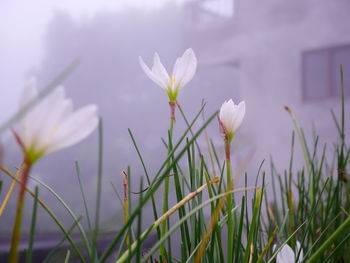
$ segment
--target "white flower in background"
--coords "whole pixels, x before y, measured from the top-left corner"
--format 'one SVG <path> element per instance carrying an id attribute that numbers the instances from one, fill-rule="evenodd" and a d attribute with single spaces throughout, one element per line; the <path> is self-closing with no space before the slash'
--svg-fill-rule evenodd
<path id="1" fill-rule="evenodd" d="M 228 100 L 230 101 L 226 101 L 222 104 L 219 115 L 219 121 L 221 130 L 229 142 L 233 139 L 235 133 L 241 124 L 245 115 L 245 103 L 244 101 L 240 102 L 237 106 L 232 99 Z"/>
<path id="2" fill-rule="evenodd" d="M 291 247 L 289 245 L 285 244 L 277 254 L 276 263 L 295 263 L 297 254 L 295 254 Z M 298 251 L 301 249 L 298 261 L 297 262 L 297 263 L 302 262 L 303 256 L 303 251 L 299 242 L 297 240 L 297 244 L 296 246 Z M 275 249 L 275 246 L 274 247 Z"/>
<path id="3" fill-rule="evenodd" d="M 195 55 L 192 49 L 187 49 L 181 57 L 177 58 L 172 73 L 169 74 L 161 62 L 158 54 L 156 52 L 154 55 L 152 70 L 146 65 L 141 57 L 139 57 L 140 64 L 143 70 L 149 78 L 165 90 L 167 93 L 171 102 L 175 103 L 177 96 L 179 92 L 187 83 L 191 81 L 196 71 L 197 64 L 197 60 Z"/>
<path id="4" fill-rule="evenodd" d="M 84 139 L 94 131 L 98 124 L 97 105 L 88 105 L 74 112 L 72 100 L 65 98 L 65 91 L 63 87 L 59 87 L 31 108 L 19 121 L 18 127 L 16 131 L 16 135 L 25 153 L 28 162 L 32 164 L 44 155 L 73 145 Z M 32 78 L 22 93 L 20 101 L 20 107 L 24 107 L 38 96 L 38 92 L 36 84 L 36 80 Z"/>

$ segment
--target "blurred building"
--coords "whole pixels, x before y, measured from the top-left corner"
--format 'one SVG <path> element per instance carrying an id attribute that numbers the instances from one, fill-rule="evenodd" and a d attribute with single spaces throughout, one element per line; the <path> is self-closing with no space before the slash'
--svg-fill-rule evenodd
<path id="1" fill-rule="evenodd" d="M 314 126 L 322 142 L 328 142 L 330 148 L 336 137 L 337 131 L 331 116 L 330 108 L 340 117 L 340 64 L 343 64 L 346 102 L 348 105 L 350 92 L 350 30 L 348 13 L 350 9 L 350 1 L 304 1 L 300 0 L 288 1 L 270 0 L 266 1 L 222 0 L 201 0 L 188 2 L 186 9 L 187 24 L 185 40 L 197 51 L 203 65 L 224 65 L 235 69 L 238 84 L 231 86 L 232 92 L 239 89 L 240 97 L 247 101 L 247 115 L 241 133 L 248 134 L 249 143 L 256 146 L 258 158 L 267 158 L 270 153 L 280 167 L 285 167 L 288 162 L 292 123 L 288 115 L 282 108 L 286 105 L 292 109 L 309 137 Z M 301 153 L 296 152 L 297 162 L 302 165 Z M 231 7 L 231 12 L 227 12 L 227 7 Z M 347 115 L 350 109 L 346 107 Z M 346 128 L 350 128 L 349 121 Z"/>
<path id="2" fill-rule="evenodd" d="M 235 139 L 234 156 L 235 168 L 248 155 L 255 153 L 247 169 L 251 185 L 255 180 L 255 176 L 262 159 L 268 162 L 271 154 L 278 168 L 282 170 L 288 166 L 293 125 L 289 116 L 284 109 L 285 104 L 291 108 L 304 128 L 307 137 L 311 139 L 313 126 L 321 138 L 320 145 L 327 141 L 329 149 L 336 139 L 337 131 L 330 113 L 332 108 L 339 117 L 340 107 L 339 67 L 343 63 L 345 80 L 346 112 L 349 117 L 350 73 L 350 2 L 346 0 L 331 1 L 323 0 L 296 0 L 292 1 L 276 0 L 254 1 L 238 0 L 187 0 L 180 4 L 168 3 L 161 7 L 147 11 L 132 7 L 121 11 L 112 9 L 97 12 L 89 16 L 76 18 L 63 8 L 54 12 L 40 41 L 43 47 L 43 60 L 30 62 L 36 67 L 27 68 L 23 78 L 33 73 L 39 76 L 40 87 L 44 86 L 74 59 L 79 58 L 81 62 L 79 68 L 64 82 L 69 96 L 73 98 L 76 108 L 88 103 L 97 103 L 104 123 L 104 171 L 102 205 L 102 220 L 108 228 L 118 227 L 122 224 L 120 204 L 115 197 L 111 182 L 122 190 L 120 172 L 130 165 L 132 185 L 136 190 L 140 178 L 144 173 L 126 128 L 131 128 L 141 151 L 149 173 L 153 176 L 165 158 L 166 150 L 160 138 L 167 136 L 169 111 L 166 94 L 145 76 L 138 64 L 139 54 L 151 65 L 153 53 L 157 51 L 167 68 L 171 69 L 174 61 L 187 47 L 192 47 L 196 53 L 199 61 L 198 72 L 193 80 L 180 94 L 179 102 L 190 120 L 200 109 L 203 98 L 207 103 L 205 114 L 207 118 L 220 107 L 224 100 L 231 98 L 236 102 L 244 99 L 247 105 L 246 118 Z M 74 147 L 45 157 L 35 168 L 33 175 L 48 183 L 79 215 L 84 213 L 73 161 L 79 161 L 89 204 L 94 207 L 97 172 L 97 132 L 87 140 Z M 13 139 L 4 139 L 4 161 L 6 166 L 12 168 L 20 163 L 21 154 Z M 49 192 L 42 190 L 39 194 L 54 210 L 67 225 L 72 222 L 67 213 Z M 45 233 L 58 231 L 44 211 L 40 211 L 38 230 Z M 207 130 L 223 157 L 223 146 L 216 120 Z M 0 231 L 10 233 L 14 212 L 12 208 L 0 220 Z M 175 138 L 179 138 L 186 125 L 178 111 L 178 118 L 175 127 Z M 294 168 L 303 167 L 302 154 L 296 143 Z M 203 135 L 198 142 L 206 153 L 206 143 Z M 31 205 L 28 198 L 26 216 L 30 218 Z M 7 189 L 9 181 L 5 181 L 3 189 Z M 267 162 L 262 169 L 269 170 Z M 348 121 L 345 128 L 350 131 Z"/>

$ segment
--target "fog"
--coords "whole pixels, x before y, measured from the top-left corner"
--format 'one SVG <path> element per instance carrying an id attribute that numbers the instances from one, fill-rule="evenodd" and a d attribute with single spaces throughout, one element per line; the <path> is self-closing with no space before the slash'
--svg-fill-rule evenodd
<path id="1" fill-rule="evenodd" d="M 246 156 L 254 155 L 248 169 L 250 183 L 254 183 L 257 170 L 261 162 L 272 155 L 281 169 L 288 166 L 292 123 L 283 108 L 284 104 L 292 107 L 306 129 L 307 136 L 311 136 L 311 121 L 323 137 L 322 142 L 334 140 L 336 132 L 328 108 L 333 108 L 339 112 L 339 100 L 335 97 L 308 102 L 303 99 L 301 80 L 301 55 L 305 50 L 349 44 L 348 13 L 349 3 L 333 4 L 298 1 L 294 4 L 269 0 L 261 10 L 255 0 L 256 6 L 239 1 L 87 1 L 43 1 L 29 2 L 4 0 L 0 4 L 0 92 L 1 100 L 0 123 L 5 122 L 17 109 L 19 95 L 28 77 L 35 75 L 39 82 L 39 87 L 43 87 L 74 60 L 80 60 L 79 66 L 62 82 L 77 108 L 86 104 L 95 103 L 99 106 L 99 114 L 103 120 L 104 144 L 102 219 L 105 228 L 115 228 L 122 224 L 121 207 L 111 186 L 111 181 L 121 192 L 122 181 L 119 175 L 130 164 L 131 170 L 132 191 L 138 191 L 138 182 L 144 173 L 128 132 L 129 127 L 132 131 L 152 177 L 164 160 L 166 153 L 161 137 L 166 138 L 169 120 L 168 98 L 165 92 L 148 79 L 139 66 L 138 57 L 142 56 L 147 64 L 151 64 L 154 52 L 158 52 L 167 69 L 171 69 L 176 58 L 189 47 L 193 47 L 198 59 L 198 70 L 194 78 L 179 95 L 178 101 L 190 120 L 197 114 L 203 101 L 207 102 L 205 116 L 209 116 L 217 110 L 226 99 L 233 98 L 236 103 L 244 99 L 248 105 L 246 118 L 235 139 L 233 158 L 236 168 Z M 73 147 L 47 156 L 36 165 L 33 174 L 51 186 L 72 208 L 78 215 L 84 213 L 78 182 L 75 173 L 75 161 L 79 162 L 89 205 L 94 208 L 97 176 L 98 137 L 96 132 L 85 141 Z M 13 170 L 21 163 L 21 151 L 8 131 L 3 136 L 5 166 Z M 47 202 L 66 224 L 72 222 L 65 210 L 49 192 L 43 189 L 39 196 Z M 14 195 L 0 222 L 0 231 L 8 233 L 11 229 L 16 199 Z M 56 232 L 57 228 L 43 211 L 39 211 L 38 232 Z M 215 120 L 207 130 L 223 158 L 223 146 L 217 123 Z M 186 126 L 178 110 L 174 139 L 178 139 Z M 295 167 L 303 167 L 302 155 L 296 146 Z M 30 218 L 31 200 L 27 197 L 26 218 Z M 350 59 L 343 62 L 345 70 L 350 76 Z M 200 147 L 206 152 L 206 145 L 203 135 L 199 140 Z M 10 181 L 2 175 L 5 181 L 3 189 L 7 189 Z M 308 36 L 304 33 L 309 29 L 313 30 Z M 320 75 L 314 74 L 311 79 L 316 79 Z M 268 164 L 262 168 L 268 170 Z"/>

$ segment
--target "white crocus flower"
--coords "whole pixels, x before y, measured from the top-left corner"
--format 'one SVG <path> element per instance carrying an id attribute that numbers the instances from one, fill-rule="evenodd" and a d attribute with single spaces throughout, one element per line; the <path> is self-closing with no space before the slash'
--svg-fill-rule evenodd
<path id="1" fill-rule="evenodd" d="M 70 146 L 77 143 L 85 138 L 93 132 L 98 124 L 97 105 L 89 105 L 73 112 L 73 104 L 71 100 L 65 98 L 65 91 L 63 87 L 58 87 L 49 95 L 33 107 L 20 119 L 16 131 L 16 135 L 25 153 L 28 162 L 32 164 L 44 155 Z M 20 102 L 20 106 L 23 107 L 38 97 L 38 91 L 36 85 L 36 81 L 34 78 L 29 81 L 28 85 L 24 90 L 21 96 Z"/>
<path id="2" fill-rule="evenodd" d="M 237 106 L 232 99 L 228 100 L 230 101 L 226 101 L 222 104 L 219 115 L 219 121 L 222 132 L 229 143 L 233 138 L 234 134 L 241 124 L 245 115 L 245 103 L 244 101 L 240 102 Z"/>
<path id="3" fill-rule="evenodd" d="M 296 261 L 296 256 L 297 256 L 289 245 L 285 244 L 277 254 L 276 263 L 293 263 L 297 262 L 298 263 L 302 262 L 303 258 L 303 251 L 299 242 L 297 240 L 297 244 L 296 247 L 298 252 L 301 249 L 298 261 Z"/>
<path id="4" fill-rule="evenodd" d="M 154 55 L 152 70 L 147 66 L 141 57 L 139 57 L 140 64 L 143 70 L 149 78 L 157 84 L 166 91 L 168 95 L 171 102 L 175 104 L 177 96 L 179 92 L 187 83 L 191 81 L 196 71 L 197 64 L 197 60 L 195 54 L 191 48 L 185 51 L 183 55 L 176 60 L 172 73 L 169 74 L 161 62 L 158 54 L 156 52 Z"/>

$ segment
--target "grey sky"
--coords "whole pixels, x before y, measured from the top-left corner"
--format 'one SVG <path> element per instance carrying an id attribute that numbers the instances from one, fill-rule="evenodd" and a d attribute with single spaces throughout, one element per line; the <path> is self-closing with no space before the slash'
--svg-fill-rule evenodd
<path id="1" fill-rule="evenodd" d="M 26 78 L 31 71 L 40 71 L 41 62 L 45 54 L 45 35 L 48 24 L 57 11 L 62 11 L 71 17 L 76 23 L 81 24 L 93 17 L 96 13 L 105 11 L 119 13 L 127 12 L 129 8 L 137 9 L 147 12 L 160 8 L 171 1 L 169 0 L 119 0 L 115 1 L 107 0 L 81 0 L 77 1 L 61 0 L 48 1 L 42 0 L 29 1 L 11 0 L 2 0 L 0 3 L 0 67 L 1 71 L 0 78 L 0 98 L 9 98 L 1 101 L 0 110 L 0 124 L 17 110 L 17 101 L 20 91 L 23 87 Z M 181 4 L 183 0 L 172 1 L 172 3 Z"/>

